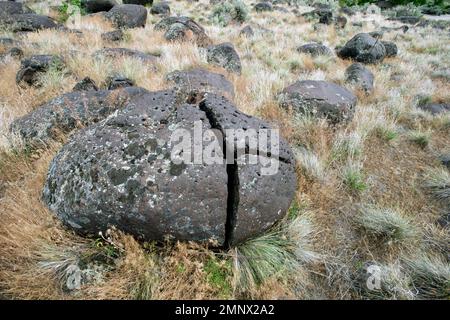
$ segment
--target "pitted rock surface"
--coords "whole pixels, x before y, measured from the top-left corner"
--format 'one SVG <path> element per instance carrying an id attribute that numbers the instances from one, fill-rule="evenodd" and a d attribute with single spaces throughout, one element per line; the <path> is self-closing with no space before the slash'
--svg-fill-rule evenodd
<path id="1" fill-rule="evenodd" d="M 115 27 L 120 28 L 132 28 L 145 27 L 147 18 L 147 10 L 144 6 L 132 4 L 124 4 L 120 5 L 115 6 L 105 14 L 105 17 L 113 23 Z"/>
<path id="2" fill-rule="evenodd" d="M 207 48 L 207 62 L 214 65 L 219 66 L 227 70 L 227 71 L 235 73 L 240 75 L 242 70 L 241 61 L 239 56 L 233 45 L 229 42 L 225 42 L 217 45 L 212 45 Z"/>
<path id="3" fill-rule="evenodd" d="M 358 62 L 365 63 L 379 63 L 385 58 L 386 54 L 386 50 L 383 44 L 380 40 L 374 38 L 370 35 L 366 33 L 359 33 L 347 42 L 344 47 L 337 51 L 338 56 L 344 59 L 352 59 Z"/>
<path id="4" fill-rule="evenodd" d="M 298 81 L 287 87 L 282 91 L 279 97 L 282 107 L 291 107 L 297 112 L 309 114 L 319 117 L 328 118 L 332 123 L 336 123 L 352 119 L 357 100 L 356 96 L 346 89 L 333 83 L 324 81 L 305 80 L 303 81 Z"/>
<path id="5" fill-rule="evenodd" d="M 189 95 L 192 92 L 200 93 L 210 92 L 226 96 L 230 99 L 234 99 L 234 88 L 232 83 L 226 79 L 225 75 L 211 72 L 201 68 L 195 68 L 191 70 L 173 71 L 166 76 L 167 81 L 174 83 L 177 89 Z"/>
<path id="6" fill-rule="evenodd" d="M 227 129 L 235 128 L 246 129 L 269 128 L 268 124 L 258 119 L 239 112 L 225 97 L 207 93 L 199 104 L 188 104 L 173 90 L 144 93 L 104 120 L 78 131 L 60 151 L 51 163 L 42 198 L 66 225 L 83 234 L 96 234 L 112 225 L 141 239 L 148 240 L 161 240 L 168 238 L 204 242 L 215 238 L 219 245 L 233 245 L 262 232 L 271 226 L 285 214 L 294 195 L 296 185 L 295 166 L 291 150 L 285 141 L 281 140 L 280 153 L 282 157 L 278 172 L 269 176 L 261 176 L 262 164 L 251 165 L 240 161 L 232 156 L 231 163 L 201 164 L 183 163 L 179 164 L 172 162 L 171 154 L 178 141 L 171 136 L 176 129 L 184 129 L 193 136 L 194 124 L 201 125 L 203 130 L 214 129 L 211 139 L 220 146 L 218 156 L 220 160 L 233 142 L 229 142 Z M 242 156 L 247 156 L 251 149 L 246 147 Z M 201 148 L 205 153 L 208 144 L 204 142 Z"/>
<path id="7" fill-rule="evenodd" d="M 11 131 L 19 134 L 28 146 L 45 147 L 54 140 L 62 133 L 69 133 L 84 126 L 103 120 L 107 116 L 116 110 L 121 108 L 128 102 L 147 92 L 145 89 L 133 87 L 110 91 L 106 90 L 98 91 L 78 91 L 65 94 L 54 99 L 21 118 L 14 121 L 11 125 Z"/>

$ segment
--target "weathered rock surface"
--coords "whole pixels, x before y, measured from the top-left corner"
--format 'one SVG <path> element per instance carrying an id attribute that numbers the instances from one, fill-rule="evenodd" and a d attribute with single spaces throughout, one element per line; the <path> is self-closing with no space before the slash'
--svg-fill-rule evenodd
<path id="1" fill-rule="evenodd" d="M 370 70 L 366 68 L 363 64 L 359 63 L 354 63 L 346 69 L 345 76 L 346 74 L 346 82 L 355 84 L 368 93 L 372 92 L 373 90 L 374 76 Z"/>
<path id="2" fill-rule="evenodd" d="M 328 55 L 329 56 L 333 55 L 333 52 L 326 46 L 322 44 L 318 43 L 310 43 L 298 47 L 297 50 L 298 52 L 308 54 L 312 56 Z"/>
<path id="3" fill-rule="evenodd" d="M 230 72 L 232 72 L 237 74 L 241 74 L 242 68 L 240 58 L 234 47 L 231 43 L 226 42 L 216 45 L 209 46 L 207 49 L 207 62 L 221 67 L 225 69 Z"/>
<path id="4" fill-rule="evenodd" d="M 86 77 L 80 81 L 74 86 L 73 91 L 98 91 L 98 88 L 95 82 L 91 78 L 87 77 Z"/>
<path id="5" fill-rule="evenodd" d="M 119 4 L 116 0 L 81 0 L 81 5 L 87 13 L 95 13 L 99 12 L 108 11 L 114 7 L 114 6 Z"/>
<path id="6" fill-rule="evenodd" d="M 120 30 L 116 30 L 108 32 L 101 34 L 101 36 L 102 40 L 112 42 L 116 42 L 124 40 L 125 35 L 123 31 L 119 29 Z"/>
<path id="7" fill-rule="evenodd" d="M 357 99 L 350 91 L 336 84 L 324 81 L 303 80 L 305 81 L 298 81 L 287 87 L 282 91 L 279 97 L 280 101 L 282 107 L 292 107 L 295 111 L 329 119 L 332 123 L 336 123 L 352 119 Z"/>
<path id="8" fill-rule="evenodd" d="M 241 30 L 239 34 L 242 36 L 244 36 L 248 38 L 252 37 L 253 35 L 254 37 L 254 32 L 252 27 L 248 25 L 241 29 Z"/>
<path id="9" fill-rule="evenodd" d="M 255 4 L 254 8 L 256 12 L 273 11 L 273 7 L 271 3 L 269 2 L 262 2 Z"/>
<path id="10" fill-rule="evenodd" d="M 384 46 L 386 50 L 386 57 L 393 57 L 397 55 L 398 51 L 397 45 L 393 42 L 389 41 L 381 41 L 381 42 Z"/>
<path id="11" fill-rule="evenodd" d="M 1 1 L 0 4 L 0 17 L 5 16 L 7 16 L 17 14 L 29 14 L 34 13 L 31 9 L 22 3 L 18 2 L 6 1 Z"/>
<path id="12" fill-rule="evenodd" d="M 166 39 L 173 40 L 177 39 L 180 40 L 189 39 L 191 35 L 193 39 L 197 44 L 198 46 L 203 47 L 207 46 L 211 44 L 211 39 L 207 35 L 203 27 L 201 26 L 193 20 L 187 17 L 166 17 L 161 20 L 155 25 L 154 29 L 158 31 L 164 31 L 165 33 Z M 178 25 L 171 30 L 171 26 L 176 24 Z M 180 24 L 185 26 L 185 28 L 181 28 Z"/>
<path id="13" fill-rule="evenodd" d="M 122 0 L 123 4 L 133 4 L 145 6 L 152 5 L 153 1 L 154 0 Z"/>
<path id="14" fill-rule="evenodd" d="M 131 4 L 124 4 L 120 5 L 115 6 L 105 14 L 105 17 L 111 21 L 117 28 L 132 28 L 145 27 L 146 22 L 147 18 L 147 10 L 144 6 Z"/>
<path id="15" fill-rule="evenodd" d="M 16 82 L 19 86 L 25 84 L 31 86 L 39 86 L 40 76 L 47 71 L 51 67 L 55 68 L 60 69 L 64 64 L 62 57 L 53 55 L 35 55 L 21 61 L 21 65 L 16 75 Z"/>
<path id="16" fill-rule="evenodd" d="M 0 16 L 0 25 L 6 26 L 14 32 L 31 32 L 40 30 L 45 29 L 54 29 L 58 27 L 54 20 L 46 16 L 30 13 L 25 14 L 15 14 L 7 16 Z"/>
<path id="17" fill-rule="evenodd" d="M 230 99 L 234 99 L 234 89 L 232 83 L 226 79 L 223 75 L 216 73 L 210 72 L 204 69 L 196 68 L 195 69 L 183 71 L 176 71 L 169 73 L 166 77 L 167 81 L 174 83 L 175 87 L 186 95 L 193 94 L 191 93 L 197 94 L 208 93 L 208 92 L 226 96 Z"/>
<path id="18" fill-rule="evenodd" d="M 173 90 L 146 93 L 106 119 L 77 132 L 60 151 L 51 163 L 42 198 L 66 225 L 83 234 L 96 234 L 112 225 L 143 240 L 163 240 L 169 237 L 179 240 L 207 241 L 215 238 L 220 245 L 232 245 L 266 230 L 283 216 L 290 205 L 296 186 L 293 157 L 288 145 L 282 139 L 280 153 L 284 153 L 278 172 L 270 176 L 261 175 L 261 165 L 238 164 L 236 158 L 232 164 L 219 163 L 209 164 L 173 163 L 171 154 L 178 141 L 171 139 L 174 129 L 183 129 L 192 134 L 195 123 L 204 129 L 216 129 L 218 133 L 212 137 L 218 144 L 227 148 L 233 143 L 233 139 L 223 139 L 219 131 L 227 135 L 230 128 L 251 129 L 257 130 L 268 127 L 263 121 L 241 113 L 223 97 L 209 94 L 197 105 L 180 102 Z M 200 150 L 205 151 L 206 146 L 202 145 Z"/>
<path id="19" fill-rule="evenodd" d="M 45 147 L 54 140 L 56 140 L 61 133 L 66 134 L 87 125 L 100 121 L 116 110 L 121 108 L 128 102 L 147 91 L 141 88 L 132 87 L 120 90 L 110 91 L 105 90 L 99 91 L 81 91 L 68 93 L 53 99 L 25 116 L 14 121 L 11 126 L 11 131 L 19 134 L 23 139 L 27 145 L 35 147 Z"/>
<path id="20" fill-rule="evenodd" d="M 432 114 L 433 115 L 435 115 L 440 114 L 446 112 L 450 112 L 450 104 L 446 103 L 428 103 L 426 104 L 418 105 L 419 108 Z"/>
<path id="21" fill-rule="evenodd" d="M 366 33 L 359 33 L 346 43 L 344 47 L 337 51 L 338 56 L 344 59 L 352 59 L 358 62 L 365 63 L 377 63 L 382 61 L 386 55 L 386 50 L 383 44 L 378 40 Z"/>
<path id="22" fill-rule="evenodd" d="M 150 12 L 151 14 L 156 15 L 170 15 L 170 7 L 168 3 L 166 2 L 159 2 L 152 5 Z"/>

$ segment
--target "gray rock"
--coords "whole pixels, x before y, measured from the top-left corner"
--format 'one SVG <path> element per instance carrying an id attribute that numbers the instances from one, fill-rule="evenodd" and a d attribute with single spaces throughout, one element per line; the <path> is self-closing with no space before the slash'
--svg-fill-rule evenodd
<path id="1" fill-rule="evenodd" d="M 53 55 L 35 55 L 21 61 L 21 65 L 16 75 L 16 83 L 19 85 L 40 86 L 40 78 L 43 73 L 47 72 L 50 67 L 60 69 L 64 66 L 64 62 L 62 57 Z"/>
<path id="2" fill-rule="evenodd" d="M 279 96 L 281 106 L 286 108 L 291 107 L 296 111 L 302 113 L 311 114 L 317 117 L 321 117 L 326 118 L 333 123 L 336 123 L 352 119 L 357 99 L 350 91 L 336 84 L 324 81 L 304 80 L 306 81 L 298 81 L 287 87 L 283 90 Z"/>
<path id="3" fill-rule="evenodd" d="M 184 24 L 180 23 L 175 23 L 171 25 L 170 25 L 167 31 L 165 32 L 164 37 L 167 41 L 185 41 L 189 40 L 189 35 L 188 33 L 189 29 Z"/>
<path id="4" fill-rule="evenodd" d="M 126 103 L 147 92 L 146 90 L 141 88 L 132 87 L 119 90 L 109 91 L 105 90 L 99 91 L 80 91 L 68 93 L 53 99 L 21 118 L 15 120 L 11 125 L 11 131 L 20 135 L 28 146 L 35 147 L 45 147 L 54 140 L 57 140 L 60 134 L 67 134 L 84 126 L 95 123 L 105 118 L 114 111 L 123 107 Z"/>
<path id="5" fill-rule="evenodd" d="M 335 26 L 341 29 L 344 29 L 347 23 L 347 18 L 343 16 L 337 16 L 334 20 L 334 22 Z"/>
<path id="6" fill-rule="evenodd" d="M 78 82 L 74 87 L 72 91 L 98 91 L 98 88 L 95 82 L 91 78 L 87 77 L 85 77 L 85 78 Z"/>
<path id="7" fill-rule="evenodd" d="M 40 30 L 45 29 L 56 29 L 58 26 L 53 19 L 46 16 L 34 14 L 30 13 L 31 14 L 15 14 L 8 16 L 0 17 L 0 25 L 6 26 L 14 32 L 31 32 Z"/>
<path id="8" fill-rule="evenodd" d="M 357 84 L 361 88 L 368 93 L 373 91 L 374 76 L 370 70 L 360 63 L 354 63 L 346 69 L 346 82 Z"/>
<path id="9" fill-rule="evenodd" d="M 254 32 L 252 27 L 248 25 L 241 29 L 241 30 L 239 34 L 242 36 L 244 36 L 248 38 L 252 37 L 253 35 L 254 37 Z"/>
<path id="10" fill-rule="evenodd" d="M 346 43 L 344 47 L 336 52 L 338 56 L 344 59 L 352 59 L 362 63 L 378 63 L 382 61 L 386 55 L 386 50 L 383 44 L 378 40 L 366 33 L 359 33 Z"/>
<path id="11" fill-rule="evenodd" d="M 119 3 L 115 0 L 81 0 L 81 5 L 87 13 L 96 13 L 105 11 L 109 11 L 111 9 L 116 5 Z"/>
<path id="12" fill-rule="evenodd" d="M 159 2 L 154 4 L 153 4 L 151 8 L 150 13 L 154 15 L 170 15 L 170 7 L 168 3 L 166 2 Z"/>
<path id="13" fill-rule="evenodd" d="M 187 95 L 194 93 L 203 96 L 203 93 L 208 93 L 208 92 L 226 96 L 230 99 L 234 99 L 234 91 L 233 84 L 229 81 L 221 74 L 210 72 L 204 69 L 196 68 L 195 69 L 183 71 L 175 71 L 170 73 L 166 76 L 166 80 L 174 84 L 178 90 Z"/>
<path id="14" fill-rule="evenodd" d="M 443 154 L 439 157 L 440 160 L 442 164 L 448 168 L 449 170 L 450 168 L 450 151 L 449 153 Z"/>
<path id="15" fill-rule="evenodd" d="M 374 38 L 377 39 L 382 39 L 382 38 L 384 34 L 384 32 L 382 31 L 375 31 L 367 33 Z"/>
<path id="16" fill-rule="evenodd" d="M 381 42 L 384 46 L 386 50 L 386 57 L 393 57 L 397 55 L 398 51 L 397 45 L 393 42 L 389 41 L 381 41 Z"/>
<path id="17" fill-rule="evenodd" d="M 241 74 L 241 62 L 238 54 L 234 48 L 233 44 L 226 42 L 228 43 L 222 43 L 217 45 L 209 46 L 207 49 L 207 62 L 221 67 L 225 69 L 230 72 L 236 73 L 237 74 Z"/>
<path id="18" fill-rule="evenodd" d="M 125 4 L 121 5 L 116 5 L 109 11 L 104 16 L 111 21 L 117 28 L 132 28 L 145 27 L 146 22 L 147 18 L 147 10 L 144 6 L 131 4 Z"/>
<path id="19" fill-rule="evenodd" d="M 400 21 L 401 23 L 412 24 L 416 24 L 422 21 L 421 17 L 417 16 L 398 16 L 396 17 L 391 17 L 387 19 L 389 20 Z"/>
<path id="20" fill-rule="evenodd" d="M 102 33 L 101 36 L 102 40 L 112 42 L 116 42 L 124 40 L 125 35 L 123 31 L 119 29 L 120 30 L 109 31 L 111 32 Z"/>
<path id="21" fill-rule="evenodd" d="M 126 48 L 105 48 L 97 51 L 92 55 L 95 57 L 103 57 L 111 59 L 121 58 L 126 57 L 140 60 L 145 63 L 152 64 L 157 61 L 157 56 L 149 54 L 139 51 Z"/>
<path id="22" fill-rule="evenodd" d="M 113 90 L 121 88 L 130 87 L 134 86 L 135 85 L 134 81 L 122 75 L 113 75 L 115 76 L 108 77 L 106 81 L 108 90 Z"/>
<path id="23" fill-rule="evenodd" d="M 260 12 L 269 11 L 273 11 L 273 7 L 271 3 L 269 2 L 259 2 L 261 3 L 257 3 L 254 7 L 255 11 Z"/>
<path id="24" fill-rule="evenodd" d="M 428 103 L 421 105 L 419 103 L 418 108 L 419 108 L 432 114 L 432 115 L 436 115 L 447 112 L 450 112 L 450 104 L 446 103 Z"/>
<path id="25" fill-rule="evenodd" d="M 1 37 L 0 40 L 0 45 L 6 47 L 7 47 L 11 46 L 15 44 L 15 40 L 11 38 L 3 37 Z"/>
<path id="26" fill-rule="evenodd" d="M 318 43 L 311 43 L 300 46 L 297 49 L 298 52 L 308 54 L 312 56 L 316 56 L 325 55 L 332 56 L 333 52 L 329 48 L 322 44 Z"/>
<path id="27" fill-rule="evenodd" d="M 199 105 L 187 104 L 179 101 L 174 91 L 159 91 L 145 94 L 106 119 L 75 134 L 59 152 L 51 163 L 43 195 L 44 201 L 66 225 L 82 234 L 96 234 L 112 225 L 143 240 L 163 240 L 168 237 L 180 240 L 205 242 L 215 238 L 220 245 L 232 245 L 262 232 L 271 226 L 286 213 L 296 189 L 295 165 L 285 160 L 280 166 L 279 172 L 271 176 L 261 176 L 259 165 L 231 164 L 197 164 L 183 163 L 179 165 L 172 162 L 170 155 L 175 145 L 171 138 L 174 129 L 184 129 L 192 133 L 195 122 L 200 123 L 203 129 L 217 129 L 227 135 L 226 128 L 259 128 L 267 126 L 264 122 L 239 112 L 224 98 L 209 93 Z M 290 158 L 293 161 L 292 153 L 285 142 L 281 141 L 282 146 L 287 146 Z"/>
<path id="28" fill-rule="evenodd" d="M 184 37 L 187 36 L 187 32 L 192 32 L 194 40 L 198 46 L 203 47 L 210 45 L 212 43 L 210 38 L 206 34 L 205 29 L 193 20 L 187 17 L 165 17 L 156 24 L 154 28 L 157 31 L 161 31 L 165 32 L 167 37 L 171 39 L 176 38 L 176 35 Z M 171 35 L 167 34 L 173 24 L 177 24 L 176 27 L 172 28 Z M 182 33 L 179 33 L 181 28 L 178 24 L 181 24 L 185 26 Z"/>
<path id="29" fill-rule="evenodd" d="M 6 1 L 1 1 L 0 4 L 0 20 L 2 16 L 8 16 L 18 14 L 29 14 L 34 13 L 31 9 L 22 3 L 18 2 Z"/>

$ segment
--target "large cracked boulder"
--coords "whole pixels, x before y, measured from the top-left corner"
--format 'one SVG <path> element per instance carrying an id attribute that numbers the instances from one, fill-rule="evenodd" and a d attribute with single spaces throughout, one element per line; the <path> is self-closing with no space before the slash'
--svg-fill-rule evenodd
<path id="1" fill-rule="evenodd" d="M 204 242 L 214 239 L 220 245 L 233 245 L 264 231 L 284 216 L 295 193 L 296 185 L 295 167 L 292 153 L 286 142 L 281 139 L 279 153 L 270 155 L 275 159 L 280 158 L 278 171 L 266 176 L 262 162 L 252 163 L 238 160 L 230 149 L 237 141 L 229 129 L 236 129 L 259 132 L 269 126 L 259 119 L 240 113 L 226 98 L 208 93 L 199 104 L 190 104 L 179 100 L 174 90 L 156 92 L 146 93 L 106 119 L 77 132 L 58 153 L 51 163 L 43 194 L 43 200 L 67 226 L 82 234 L 96 234 L 114 225 L 119 229 L 143 240 L 161 240 L 170 239 Z M 216 161 L 210 163 L 185 161 L 177 162 L 193 146 L 193 157 L 212 155 L 216 156 Z M 181 140 L 188 136 L 195 137 L 195 130 L 201 130 L 208 138 L 201 144 L 194 140 L 187 148 L 178 149 Z M 245 143 L 236 146 L 235 150 L 241 150 L 240 157 L 259 152 L 264 160 L 269 157 L 268 153 Z M 232 156 L 225 162 L 224 153 Z M 211 149 L 212 144 L 219 147 Z"/>
<path id="2" fill-rule="evenodd" d="M 298 81 L 287 87 L 280 93 L 279 98 L 281 106 L 287 108 L 291 107 L 295 111 L 304 114 L 309 114 L 321 118 L 325 118 L 333 123 L 337 123 L 352 119 L 357 100 L 356 96 L 346 89 L 336 84 L 324 81 L 305 80 L 303 81 Z"/>
<path id="3" fill-rule="evenodd" d="M 178 17 L 173 16 L 171 17 L 166 17 L 162 19 L 155 25 L 154 29 L 157 31 L 161 31 L 165 32 L 165 38 L 170 41 L 177 40 L 187 40 L 192 38 L 198 46 L 202 47 L 206 47 L 212 43 L 211 39 L 208 37 L 203 27 L 190 18 L 182 16 Z"/>
<path id="4" fill-rule="evenodd" d="M 195 68 L 190 70 L 176 71 L 169 73 L 166 77 L 167 81 L 173 83 L 177 89 L 187 96 L 194 94 L 194 95 L 206 93 L 208 92 L 226 96 L 230 99 L 234 99 L 234 91 L 233 84 L 229 81 L 228 81 L 224 75 L 212 72 L 199 68 Z"/>
<path id="5" fill-rule="evenodd" d="M 18 135 L 24 140 L 25 144 L 31 147 L 45 147 L 54 141 L 58 139 L 61 134 L 68 134 L 79 128 L 95 123 L 105 118 L 114 111 L 119 109 L 137 97 L 147 92 L 146 90 L 141 88 L 132 87 L 119 90 L 111 91 L 106 90 L 96 91 L 79 91 L 68 93 L 53 99 L 26 115 L 14 121 L 11 125 L 10 130 Z"/>
<path id="6" fill-rule="evenodd" d="M 382 61 L 386 55 L 386 50 L 383 44 L 380 40 L 374 38 L 366 33 L 359 33 L 347 42 L 344 47 L 337 51 L 338 56 L 343 59 L 352 59 L 358 62 L 370 64 L 373 63 L 378 63 Z"/>
<path id="7" fill-rule="evenodd" d="M 87 13 L 96 13 L 101 12 L 108 11 L 118 4 L 119 3 L 115 0 L 81 0 L 81 5 Z"/>
<path id="8" fill-rule="evenodd" d="M 146 22 L 147 18 L 147 10 L 144 6 L 132 4 L 124 4 L 122 5 L 117 5 L 115 6 L 105 14 L 105 17 L 112 22 L 115 27 L 120 28 L 132 28 L 145 27 Z"/>
<path id="9" fill-rule="evenodd" d="M 232 44 L 228 42 L 223 43 L 216 45 L 212 45 L 207 48 L 207 62 L 214 65 L 219 66 L 230 72 L 235 73 L 240 75 L 242 68 L 240 58 L 237 52 Z"/>
<path id="10" fill-rule="evenodd" d="M 35 55 L 21 61 L 21 65 L 16 75 L 16 83 L 21 86 L 25 84 L 31 86 L 40 86 L 40 78 L 43 73 L 47 72 L 50 68 L 61 69 L 64 65 L 63 58 L 59 56 L 53 55 Z"/>
<path id="11" fill-rule="evenodd" d="M 362 89 L 368 93 L 373 92 L 374 80 L 374 76 L 370 70 L 366 68 L 363 64 L 359 63 L 354 63 L 347 68 L 345 73 L 346 77 L 346 82 L 354 84 Z"/>

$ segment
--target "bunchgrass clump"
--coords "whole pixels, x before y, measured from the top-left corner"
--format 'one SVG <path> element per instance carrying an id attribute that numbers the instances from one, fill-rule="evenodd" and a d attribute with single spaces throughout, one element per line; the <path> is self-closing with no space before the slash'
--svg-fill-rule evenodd
<path id="1" fill-rule="evenodd" d="M 232 276 L 232 272 L 231 261 L 228 259 L 219 259 L 215 256 L 211 256 L 206 262 L 204 266 L 204 270 L 206 274 L 206 281 L 217 290 L 219 298 L 224 299 L 230 298 L 232 295 L 232 286 L 231 282 Z"/>
<path id="2" fill-rule="evenodd" d="M 450 173 L 447 169 L 442 167 L 442 168 L 429 169 L 425 177 L 425 186 L 437 199 L 446 201 L 450 201 Z"/>
<path id="3" fill-rule="evenodd" d="M 413 258 L 405 259 L 405 263 L 408 268 L 412 283 L 420 298 L 431 299 L 450 299 L 450 265 L 437 256 L 431 256 L 427 254 L 421 254 Z"/>
<path id="4" fill-rule="evenodd" d="M 359 215 L 355 219 L 356 223 L 364 229 L 368 233 L 390 242 L 403 242 L 417 238 L 418 232 L 416 228 L 409 219 L 399 212 L 395 210 L 387 208 L 366 207 L 362 209 Z"/>
<path id="5" fill-rule="evenodd" d="M 304 148 L 297 148 L 295 152 L 296 159 L 303 171 L 306 176 L 312 179 L 316 179 L 319 181 L 323 181 L 325 177 L 325 172 L 324 165 L 322 161 L 316 154 L 309 150 Z"/>
<path id="6" fill-rule="evenodd" d="M 420 147 L 422 148 L 426 148 L 429 144 L 431 136 L 431 134 L 430 132 L 426 132 L 420 131 L 414 130 L 416 131 L 411 131 L 409 134 L 409 139 Z"/>
<path id="7" fill-rule="evenodd" d="M 240 0 L 235 0 L 231 1 L 226 1 L 219 4 L 214 7 L 212 12 L 211 19 L 213 23 L 224 27 L 228 25 L 233 22 L 241 23 L 245 22 L 248 18 L 248 9 L 244 2 Z"/>
<path id="8" fill-rule="evenodd" d="M 343 176 L 343 180 L 344 184 L 350 191 L 357 192 L 362 192 L 366 190 L 368 186 L 367 185 L 365 181 L 365 177 L 363 173 L 361 168 L 357 165 L 352 164 L 348 164 L 344 169 Z"/>

